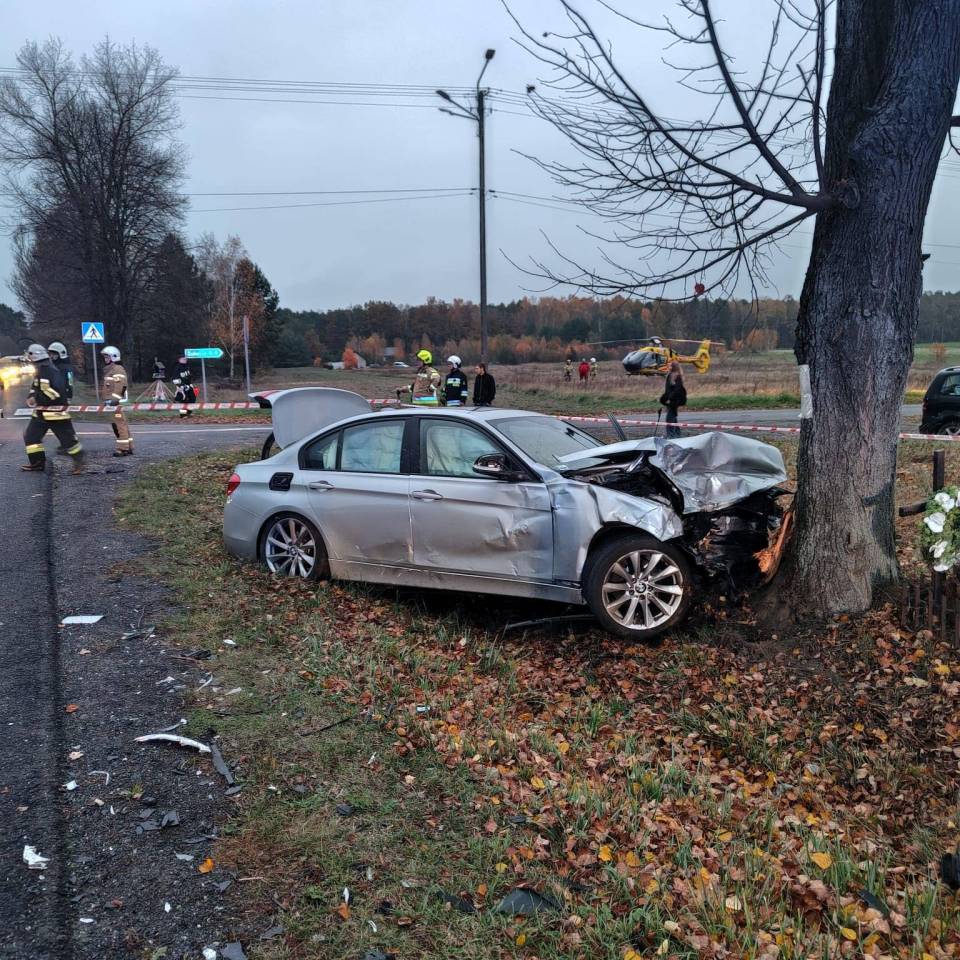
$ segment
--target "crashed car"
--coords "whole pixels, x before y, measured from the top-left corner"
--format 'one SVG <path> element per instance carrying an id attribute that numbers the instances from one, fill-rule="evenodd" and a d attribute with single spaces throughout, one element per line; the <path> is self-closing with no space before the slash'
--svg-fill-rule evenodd
<path id="1" fill-rule="evenodd" d="M 240 558 L 260 561 L 273 573 L 312 579 L 324 577 L 542 599 L 587 606 L 604 628 L 622 637 L 651 638 L 679 624 L 702 585 L 717 581 L 727 590 L 748 590 L 770 574 L 785 533 L 784 514 L 779 502 L 786 474 L 779 450 L 758 441 L 716 432 L 674 440 L 653 438 L 602 445 L 579 428 L 554 417 L 520 410 L 485 408 L 402 408 L 373 412 L 366 400 L 348 391 L 311 388 L 311 392 L 273 405 L 274 435 L 282 450 L 266 460 L 238 465 L 228 485 L 222 532 L 227 550 Z"/>

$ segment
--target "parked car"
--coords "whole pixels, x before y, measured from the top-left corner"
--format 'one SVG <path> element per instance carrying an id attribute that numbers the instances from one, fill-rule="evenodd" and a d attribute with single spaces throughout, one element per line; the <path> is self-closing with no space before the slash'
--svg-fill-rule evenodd
<path id="1" fill-rule="evenodd" d="M 960 433 L 960 367 L 955 366 L 942 369 L 934 377 L 927 390 L 923 400 L 920 433 L 956 435 Z"/>
<path id="2" fill-rule="evenodd" d="M 749 587 L 763 577 L 758 558 L 781 531 L 780 484 L 787 479 L 779 450 L 751 439 L 714 432 L 676 440 L 644 439 L 601 445 L 587 433 L 559 419 L 527 411 L 486 408 L 404 408 L 372 412 L 366 400 L 347 391 L 311 388 L 309 393 L 292 390 L 273 404 L 274 433 L 282 451 L 266 460 L 238 465 L 228 484 L 223 526 L 225 547 L 239 558 L 261 561 L 273 573 L 312 579 L 324 577 L 535 598 L 588 606 L 605 629 L 624 637 L 654 637 L 681 622 L 702 583 L 716 579 L 735 589 Z"/>
<path id="3" fill-rule="evenodd" d="M 409 368 L 409 364 L 402 361 L 394 361 L 392 365 L 395 368 L 405 368 L 403 369 Z"/>

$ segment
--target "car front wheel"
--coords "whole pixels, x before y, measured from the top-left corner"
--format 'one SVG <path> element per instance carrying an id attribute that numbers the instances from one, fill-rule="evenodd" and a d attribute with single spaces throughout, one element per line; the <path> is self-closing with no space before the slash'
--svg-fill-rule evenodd
<path id="1" fill-rule="evenodd" d="M 618 537 L 599 547 L 589 561 L 584 583 L 584 596 L 592 612 L 606 631 L 625 638 L 648 639 L 659 635 L 679 623 L 685 616 L 692 598 L 692 579 L 690 565 L 682 550 L 670 543 L 661 542 L 648 535 L 637 533 Z"/>
<path id="2" fill-rule="evenodd" d="M 327 555 L 321 536 L 315 527 L 308 521 L 296 515 L 287 514 L 276 517 L 268 523 L 261 538 L 260 553 L 262 561 L 270 572 L 283 576 L 289 576 L 314 581 L 328 575 Z"/>

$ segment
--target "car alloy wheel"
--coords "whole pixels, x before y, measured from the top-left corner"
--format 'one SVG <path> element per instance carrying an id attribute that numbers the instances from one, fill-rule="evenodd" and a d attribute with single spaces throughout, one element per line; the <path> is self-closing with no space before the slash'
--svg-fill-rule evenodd
<path id="1" fill-rule="evenodd" d="M 657 550 L 634 550 L 625 554 L 609 567 L 602 588 L 604 606 L 611 618 L 624 627 L 648 631 L 663 625 L 675 615 L 683 600 L 683 574 L 667 555 Z"/>
<path id="2" fill-rule="evenodd" d="M 627 638 L 653 638 L 683 620 L 692 597 L 692 577 L 689 563 L 682 549 L 673 543 L 659 541 L 649 535 L 638 532 L 621 536 L 601 545 L 589 559 L 584 582 L 584 598 L 602 626 L 616 635 Z"/>
<path id="3" fill-rule="evenodd" d="M 285 516 L 274 520 L 266 532 L 263 543 L 263 560 L 270 571 L 279 575 L 299 577 L 303 579 L 316 579 L 322 548 L 320 547 L 317 534 L 307 522 L 294 516 Z"/>

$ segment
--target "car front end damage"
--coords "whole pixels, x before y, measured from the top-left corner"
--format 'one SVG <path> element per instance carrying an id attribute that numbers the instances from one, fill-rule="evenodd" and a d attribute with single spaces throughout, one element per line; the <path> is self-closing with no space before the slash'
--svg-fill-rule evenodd
<path id="1" fill-rule="evenodd" d="M 663 540 L 677 537 L 700 575 L 733 595 L 746 594 L 774 577 L 792 529 L 792 509 L 781 502 L 790 493 L 781 486 L 788 480 L 782 457 L 778 448 L 748 438 L 717 432 L 676 439 L 650 438 L 598 447 L 564 458 L 564 476 L 617 494 L 644 505 L 642 523 L 634 524 Z M 621 507 L 608 504 L 603 518 L 606 524 L 631 523 Z"/>

